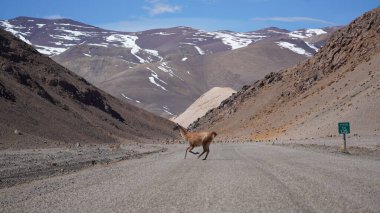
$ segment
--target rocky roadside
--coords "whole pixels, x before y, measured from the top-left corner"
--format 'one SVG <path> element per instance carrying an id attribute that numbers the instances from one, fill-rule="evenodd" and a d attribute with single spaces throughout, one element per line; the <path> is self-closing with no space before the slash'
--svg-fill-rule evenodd
<path id="1" fill-rule="evenodd" d="M 347 152 L 344 152 L 343 145 L 343 141 L 341 137 L 319 138 L 312 138 L 300 140 L 274 140 L 265 142 L 272 145 L 283 146 L 291 148 L 300 149 L 305 149 L 313 151 L 328 153 L 337 154 L 342 154 L 353 157 L 357 157 L 362 158 L 374 160 L 380 160 L 380 137 L 376 136 L 358 136 L 350 137 L 350 135 L 347 139 Z"/>
<path id="2" fill-rule="evenodd" d="M 363 159 L 380 160 L 380 136 L 347 136 L 347 152 L 343 152 L 343 141 L 341 137 L 312 138 L 298 139 L 282 139 L 262 140 L 258 141 L 236 138 L 223 138 L 215 139 L 212 143 L 221 144 L 227 144 L 231 143 L 233 144 L 256 143 L 260 143 L 268 145 L 281 146 L 296 149 L 302 149 L 311 151 L 316 152 L 328 153 L 341 155 L 345 155 L 351 157 L 357 157 Z"/>
<path id="3" fill-rule="evenodd" d="M 67 174 L 86 168 L 98 165 L 103 165 L 124 160 L 144 157 L 144 155 L 166 151 L 167 149 L 162 146 L 156 145 L 137 144 L 135 145 L 102 145 L 82 146 L 78 144 L 73 148 L 54 148 L 32 149 L 8 150 L 0 150 L 0 188 L 4 188 L 13 186 L 19 184 L 54 176 Z"/>

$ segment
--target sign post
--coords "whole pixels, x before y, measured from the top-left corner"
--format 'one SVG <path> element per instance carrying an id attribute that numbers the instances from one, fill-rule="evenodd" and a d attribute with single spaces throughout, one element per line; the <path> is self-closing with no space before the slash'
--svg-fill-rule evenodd
<path id="1" fill-rule="evenodd" d="M 350 123 L 348 122 L 339 122 L 338 124 L 338 128 L 339 134 L 343 134 L 344 148 L 343 152 L 347 153 L 346 140 L 346 134 L 349 134 L 350 132 Z"/>

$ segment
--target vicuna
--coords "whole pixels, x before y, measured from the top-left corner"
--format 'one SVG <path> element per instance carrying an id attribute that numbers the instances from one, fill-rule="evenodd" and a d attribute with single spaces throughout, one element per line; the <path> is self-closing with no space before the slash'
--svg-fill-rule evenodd
<path id="1" fill-rule="evenodd" d="M 198 152 L 194 152 L 192 151 L 194 148 L 202 145 L 203 149 L 203 152 L 198 156 L 198 160 L 205 152 L 207 154 L 203 160 L 206 160 L 208 155 L 210 151 L 209 147 L 213 139 L 217 136 L 217 132 L 189 132 L 184 128 L 178 124 L 176 124 L 176 126 L 172 129 L 175 130 L 179 130 L 182 137 L 189 143 L 189 147 L 186 149 L 185 154 L 185 160 L 188 151 L 193 154 L 199 154 Z"/>

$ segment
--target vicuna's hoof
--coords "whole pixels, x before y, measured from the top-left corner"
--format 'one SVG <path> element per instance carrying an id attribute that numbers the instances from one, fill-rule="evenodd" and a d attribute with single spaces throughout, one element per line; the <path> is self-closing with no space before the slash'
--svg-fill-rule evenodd
<path id="1" fill-rule="evenodd" d="M 205 160 L 207 159 L 203 159 L 201 160 Z"/>

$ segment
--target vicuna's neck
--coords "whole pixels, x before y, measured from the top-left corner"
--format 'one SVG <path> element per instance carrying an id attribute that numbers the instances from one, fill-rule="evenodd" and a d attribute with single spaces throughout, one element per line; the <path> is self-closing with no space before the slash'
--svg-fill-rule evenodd
<path id="1" fill-rule="evenodd" d="M 187 133 L 188 133 L 186 129 L 181 126 L 179 126 L 180 133 L 182 137 L 186 139 L 187 135 Z"/>

